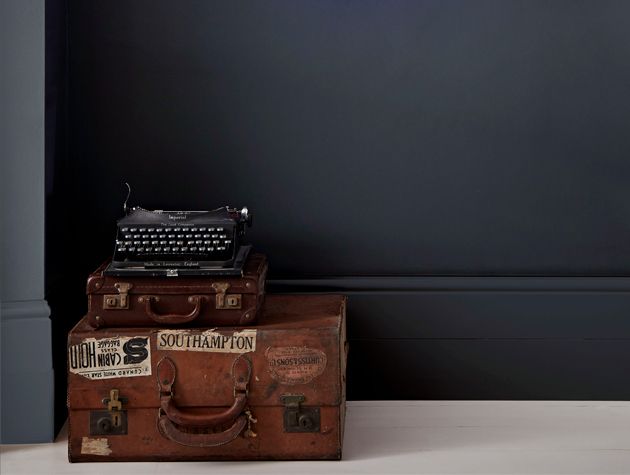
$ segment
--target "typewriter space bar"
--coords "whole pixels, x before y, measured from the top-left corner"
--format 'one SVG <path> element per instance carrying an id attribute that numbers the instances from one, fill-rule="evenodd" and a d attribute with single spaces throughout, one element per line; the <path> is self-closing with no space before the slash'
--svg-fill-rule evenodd
<path id="1" fill-rule="evenodd" d="M 199 262 L 193 261 L 153 261 L 149 262 L 144 262 L 145 269 L 168 268 L 199 268 Z"/>

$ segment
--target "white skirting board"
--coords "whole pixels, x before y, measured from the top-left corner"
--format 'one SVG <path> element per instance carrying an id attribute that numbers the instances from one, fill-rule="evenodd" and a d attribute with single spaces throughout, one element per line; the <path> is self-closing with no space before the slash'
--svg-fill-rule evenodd
<path id="1" fill-rule="evenodd" d="M 34 445 L 6 445 L 1 448 L 0 469 L 2 475 L 27 474 L 178 474 L 327 474 L 400 474 L 404 473 L 445 474 L 630 474 L 630 402 L 548 401 L 354 401 L 348 403 L 344 455 L 341 462 L 212 462 L 81 464 L 68 464 L 65 429 L 55 443 Z"/>

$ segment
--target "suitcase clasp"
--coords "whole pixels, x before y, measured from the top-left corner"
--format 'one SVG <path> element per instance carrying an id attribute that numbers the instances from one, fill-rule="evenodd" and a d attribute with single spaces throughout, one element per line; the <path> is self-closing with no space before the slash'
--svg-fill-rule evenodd
<path id="1" fill-rule="evenodd" d="M 104 295 L 103 300 L 103 308 L 108 310 L 123 309 L 129 309 L 129 301 L 128 292 L 134 286 L 130 283 L 118 282 L 113 285 L 118 290 L 118 294 L 108 294 Z"/>
<path id="2" fill-rule="evenodd" d="M 215 304 L 216 309 L 241 309 L 242 295 L 240 294 L 230 294 L 226 295 L 227 290 L 231 284 L 224 282 L 217 282 L 212 284 L 213 289 L 216 291 Z"/>
<path id="3" fill-rule="evenodd" d="M 109 398 L 104 398 L 102 401 L 108 410 L 94 411 L 90 411 L 90 435 L 127 435 L 127 411 L 122 410 L 123 403 L 127 403 L 127 399 L 120 397 L 118 389 L 111 389 Z"/>
<path id="4" fill-rule="evenodd" d="M 302 407 L 301 404 L 305 400 L 305 396 L 301 394 L 286 394 L 281 396 L 281 400 L 285 407 L 284 412 L 284 432 L 320 432 L 320 407 Z"/>

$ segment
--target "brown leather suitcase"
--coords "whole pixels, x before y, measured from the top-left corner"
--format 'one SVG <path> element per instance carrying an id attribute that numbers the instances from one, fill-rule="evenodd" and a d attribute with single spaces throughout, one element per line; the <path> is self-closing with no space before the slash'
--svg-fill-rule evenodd
<path id="1" fill-rule="evenodd" d="M 334 295 L 285 296 L 271 295 L 266 299 L 259 325 L 252 327 L 224 327 L 211 329 L 117 328 L 92 329 L 85 318 L 69 333 L 68 359 L 69 458 L 72 462 L 95 461 L 124 461 L 341 459 L 345 412 L 345 376 L 347 352 L 345 325 L 345 297 Z"/>
<path id="2" fill-rule="evenodd" d="M 107 262 L 89 276 L 87 284 L 88 306 L 87 318 L 92 327 L 166 326 L 195 326 L 202 327 L 244 325 L 249 325 L 255 322 L 264 299 L 265 281 L 268 267 L 266 257 L 262 254 L 252 254 L 244 265 L 242 277 L 117 277 L 104 275 L 103 271 L 107 266 Z"/>

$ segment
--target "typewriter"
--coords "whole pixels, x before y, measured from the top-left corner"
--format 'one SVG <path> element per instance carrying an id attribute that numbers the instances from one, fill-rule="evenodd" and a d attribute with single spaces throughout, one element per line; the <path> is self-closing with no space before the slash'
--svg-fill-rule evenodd
<path id="1" fill-rule="evenodd" d="M 127 211 L 126 201 L 124 207 L 126 215 L 118 221 L 116 243 L 112 261 L 105 271 L 105 275 L 122 276 L 164 276 L 171 277 L 183 275 L 190 276 L 242 276 L 242 268 L 252 247 L 242 243 L 246 226 L 252 225 L 252 216 L 246 207 L 238 209 L 227 206 L 208 211 L 182 211 L 148 210 L 136 206 Z"/>

